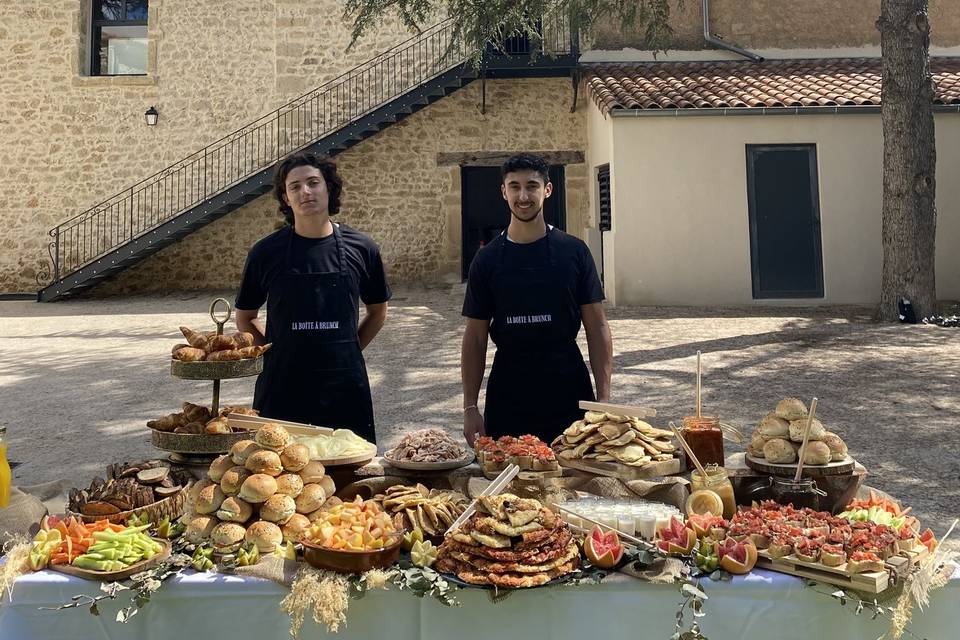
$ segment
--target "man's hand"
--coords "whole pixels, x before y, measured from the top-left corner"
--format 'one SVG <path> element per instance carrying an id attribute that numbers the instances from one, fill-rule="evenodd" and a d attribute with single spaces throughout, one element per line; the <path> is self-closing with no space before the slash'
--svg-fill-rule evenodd
<path id="1" fill-rule="evenodd" d="M 464 420 L 463 433 L 468 445 L 472 448 L 478 438 L 486 434 L 484 419 L 478 408 L 474 407 L 466 410 L 464 414 Z"/>

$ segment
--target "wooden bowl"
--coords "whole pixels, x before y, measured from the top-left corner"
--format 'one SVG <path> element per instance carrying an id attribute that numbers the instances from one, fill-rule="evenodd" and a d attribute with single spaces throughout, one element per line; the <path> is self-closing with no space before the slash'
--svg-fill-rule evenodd
<path id="1" fill-rule="evenodd" d="M 304 557 L 307 563 L 319 569 L 328 570 L 340 573 L 360 574 L 372 569 L 381 569 L 396 563 L 400 555 L 402 539 L 402 533 L 393 534 L 394 540 L 390 545 L 381 549 L 366 551 L 335 550 L 320 546 L 305 538 L 301 538 L 300 542 L 303 546 Z"/>

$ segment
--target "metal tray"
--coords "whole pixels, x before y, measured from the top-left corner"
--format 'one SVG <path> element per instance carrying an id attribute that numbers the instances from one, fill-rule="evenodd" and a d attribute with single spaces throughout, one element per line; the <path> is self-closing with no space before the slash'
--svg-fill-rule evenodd
<path id="1" fill-rule="evenodd" d="M 230 361 L 211 361 L 187 362 L 171 359 L 171 375 L 182 379 L 199 380 L 214 380 L 240 378 L 254 376 L 262 372 L 263 366 L 263 357 L 261 357 Z"/>

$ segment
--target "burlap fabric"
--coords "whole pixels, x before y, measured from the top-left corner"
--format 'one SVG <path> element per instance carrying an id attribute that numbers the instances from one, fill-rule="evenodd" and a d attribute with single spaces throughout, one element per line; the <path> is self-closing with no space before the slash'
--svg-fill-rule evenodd
<path id="1" fill-rule="evenodd" d="M 60 480 L 37 485 L 12 487 L 8 506 L 0 510 L 0 543 L 16 534 L 32 537 L 39 528 L 40 520 L 49 513 L 63 513 L 66 502 L 66 493 L 69 489 L 69 481 Z"/>

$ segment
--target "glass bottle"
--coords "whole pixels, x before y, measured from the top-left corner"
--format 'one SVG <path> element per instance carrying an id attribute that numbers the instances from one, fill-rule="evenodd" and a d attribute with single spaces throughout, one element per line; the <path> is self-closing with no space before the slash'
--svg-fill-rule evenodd
<path id="1" fill-rule="evenodd" d="M 4 508 L 8 506 L 12 481 L 12 473 L 7 458 L 6 427 L 0 425 L 0 508 Z"/>
<path id="2" fill-rule="evenodd" d="M 773 499 L 781 505 L 793 504 L 796 509 L 808 507 L 816 511 L 820 511 L 820 497 L 828 494 L 819 489 L 813 479 L 803 478 L 797 482 L 790 478 L 773 477 L 772 482 Z"/>

